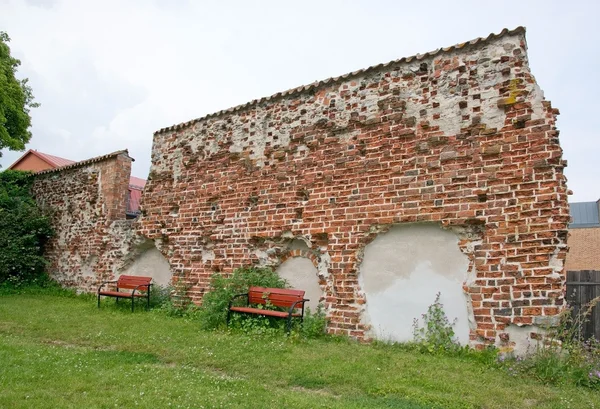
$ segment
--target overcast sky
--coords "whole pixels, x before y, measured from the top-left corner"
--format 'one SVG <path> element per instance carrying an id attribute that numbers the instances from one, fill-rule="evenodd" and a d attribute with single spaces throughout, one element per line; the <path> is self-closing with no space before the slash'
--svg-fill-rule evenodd
<path id="1" fill-rule="evenodd" d="M 27 147 L 77 161 L 126 148 L 135 159 L 132 175 L 145 178 L 149 171 L 153 131 L 294 87 L 392 60 L 445 47 L 521 25 L 526 26 L 531 69 L 549 101 L 562 112 L 558 119 L 569 187 L 574 193 L 570 201 L 591 201 L 600 199 L 600 146 L 597 120 L 600 116 L 600 30 L 598 1 L 457 1 L 292 1 L 97 0 L 0 0 L 0 29 L 11 36 L 11 53 L 23 62 L 17 76 L 29 79 L 40 108 L 32 110 L 33 138 Z M 0 163 L 4 169 L 23 153 L 4 151 Z"/>

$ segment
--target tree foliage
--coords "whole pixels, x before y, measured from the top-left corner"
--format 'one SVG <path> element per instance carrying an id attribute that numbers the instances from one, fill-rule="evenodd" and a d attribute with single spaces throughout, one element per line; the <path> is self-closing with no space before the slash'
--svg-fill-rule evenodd
<path id="1" fill-rule="evenodd" d="M 30 172 L 7 170 L 0 173 L 0 284 L 7 282 L 12 282 L 17 284 L 29 281 L 42 275 L 45 270 L 46 263 L 43 257 L 43 246 L 46 240 L 51 237 L 52 231 L 49 218 L 40 211 L 30 192 L 32 180 Z"/>
<path id="2" fill-rule="evenodd" d="M 7 33 L 0 31 L 0 149 L 8 148 L 10 150 L 23 150 L 26 143 L 31 139 L 31 133 L 29 129 L 31 125 L 31 118 L 29 114 L 30 108 L 40 106 L 34 101 L 32 90 L 28 83 L 28 79 L 18 80 L 15 75 L 21 60 L 12 57 L 8 43 L 10 39 Z"/>

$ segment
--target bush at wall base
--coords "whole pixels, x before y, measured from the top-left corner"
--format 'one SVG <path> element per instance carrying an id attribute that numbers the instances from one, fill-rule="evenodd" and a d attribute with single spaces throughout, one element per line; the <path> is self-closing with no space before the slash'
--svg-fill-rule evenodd
<path id="1" fill-rule="evenodd" d="M 197 315 L 203 329 L 214 329 L 226 323 L 227 308 L 230 301 L 234 295 L 247 292 L 249 287 L 256 286 L 274 288 L 286 288 L 287 282 L 269 268 L 253 267 L 243 267 L 235 270 L 231 275 L 226 277 L 220 274 L 216 274 L 212 277 L 209 291 L 204 295 L 201 306 L 198 311 Z"/>
<path id="2" fill-rule="evenodd" d="M 30 192 L 31 184 L 33 180 L 30 172 L 7 170 L 0 173 L 0 284 L 15 286 L 19 286 L 43 275 L 46 264 L 43 254 L 44 244 L 53 234 L 49 218 L 39 209 Z"/>

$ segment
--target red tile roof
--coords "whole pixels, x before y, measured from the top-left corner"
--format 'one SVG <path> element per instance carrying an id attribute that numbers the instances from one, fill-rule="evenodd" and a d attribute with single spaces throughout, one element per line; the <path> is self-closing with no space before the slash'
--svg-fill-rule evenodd
<path id="1" fill-rule="evenodd" d="M 126 213 L 129 214 L 133 214 L 137 215 L 139 213 L 141 194 L 142 196 L 142 190 L 136 189 L 130 186 L 127 204 Z"/>
<path id="2" fill-rule="evenodd" d="M 137 215 L 139 212 L 139 206 L 142 193 L 144 187 L 146 183 L 146 180 L 132 176 L 131 175 L 129 185 L 129 193 L 126 212 L 131 215 L 133 214 Z"/>
<path id="3" fill-rule="evenodd" d="M 55 167 L 55 168 L 64 166 L 69 165 L 75 163 L 75 161 L 68 159 L 48 154 L 36 151 L 32 151 L 32 153 L 34 153 L 41 157 L 47 162 Z"/>
<path id="4" fill-rule="evenodd" d="M 147 180 L 136 177 L 132 176 L 130 177 L 130 181 L 129 183 L 131 188 L 142 190 L 145 187 L 146 181 Z"/>

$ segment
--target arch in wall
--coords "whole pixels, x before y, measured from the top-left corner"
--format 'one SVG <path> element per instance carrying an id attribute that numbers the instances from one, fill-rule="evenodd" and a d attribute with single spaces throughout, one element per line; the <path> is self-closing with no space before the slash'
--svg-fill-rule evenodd
<path id="1" fill-rule="evenodd" d="M 453 231 L 444 230 L 437 224 L 428 223 L 396 226 L 378 236 L 365 247 L 359 270 L 359 284 L 366 298 L 363 322 L 369 326 L 369 335 L 380 340 L 403 342 L 413 340 L 413 321 L 420 318 L 434 302 L 438 291 L 446 314 L 450 322 L 455 321 L 454 330 L 459 341 L 463 344 L 469 343 L 469 299 L 463 290 L 469 267 L 469 258 L 459 249 L 459 239 Z"/>
<path id="2" fill-rule="evenodd" d="M 172 277 L 172 273 L 169 262 L 157 248 L 153 240 L 146 240 L 138 245 L 129 257 L 130 257 L 125 268 L 119 272 L 119 275 L 124 274 L 138 276 L 149 276 L 153 278 L 153 284 L 165 287 L 171 284 Z"/>
<path id="3" fill-rule="evenodd" d="M 281 277 L 287 280 L 291 287 L 301 289 L 306 291 L 305 295 L 310 301 L 306 303 L 306 307 L 310 307 L 311 311 L 315 311 L 319 303 L 323 297 L 323 290 L 321 287 L 317 261 L 315 256 L 303 240 L 295 239 L 288 244 L 288 249 L 284 257 L 283 263 L 279 265 L 276 271 Z"/>

